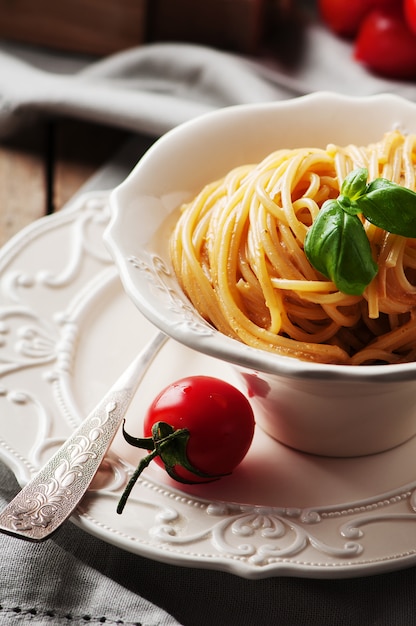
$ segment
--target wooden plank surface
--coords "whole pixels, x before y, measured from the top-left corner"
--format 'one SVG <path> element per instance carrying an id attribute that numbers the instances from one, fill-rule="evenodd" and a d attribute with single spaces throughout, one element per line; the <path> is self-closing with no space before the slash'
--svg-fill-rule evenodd
<path id="1" fill-rule="evenodd" d="M 51 210 L 59 210 L 100 167 L 113 156 L 129 136 L 128 132 L 117 129 L 74 120 L 64 120 L 55 125 L 53 133 L 52 162 L 52 168 L 51 175 L 53 183 L 51 191 Z"/>
<path id="2" fill-rule="evenodd" d="M 91 54 L 103 55 L 112 53 L 128 47 L 142 44 L 145 36 L 146 22 L 146 8 L 147 0 L 37 0 L 0 0 L 0 36 L 18 41 L 59 49 Z"/>
<path id="3" fill-rule="evenodd" d="M 59 210 L 74 194 L 121 146 L 128 136 L 127 132 L 79 121 L 69 120 L 60 120 L 52 123 L 41 122 L 22 130 L 11 138 L 0 143 L 0 246 L 29 223 L 51 212 Z"/>
<path id="4" fill-rule="evenodd" d="M 105 55 L 149 42 L 168 41 L 180 41 L 197 43 L 254 54 L 264 41 L 267 30 L 276 27 L 284 17 L 293 12 L 296 5 L 295 0 L 73 0 L 48 0 L 0 0 L 0 36 L 7 39 L 62 50 L 98 55 Z"/>
<path id="5" fill-rule="evenodd" d="M 46 155 L 47 151 L 47 135 L 44 127 L 39 126 L 24 131 L 0 146 L 0 245 L 2 245 L 13 235 L 29 223 L 45 214 L 48 206 L 48 175 Z"/>
<path id="6" fill-rule="evenodd" d="M 256 51 L 264 35 L 264 24 L 266 4 L 265 0 L 213 0 L 200 2 L 193 0 L 153 0 L 149 6 L 148 27 L 148 36 L 150 40 L 159 41 L 186 41 L 251 53 Z"/>

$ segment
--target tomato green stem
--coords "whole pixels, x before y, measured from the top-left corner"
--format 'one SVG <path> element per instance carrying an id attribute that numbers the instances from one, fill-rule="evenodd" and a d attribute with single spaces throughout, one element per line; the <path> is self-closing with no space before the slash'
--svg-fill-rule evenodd
<path id="1" fill-rule="evenodd" d="M 119 501 L 117 508 L 117 513 L 121 514 L 123 511 L 128 498 L 133 488 L 139 477 L 143 471 L 159 453 L 157 451 L 153 451 L 141 460 L 139 464 L 129 480 L 123 493 Z"/>
<path id="2" fill-rule="evenodd" d="M 123 425 L 123 435 L 127 442 L 136 447 L 149 450 L 149 454 L 142 458 L 128 482 L 117 506 L 117 513 L 121 514 L 125 506 L 127 500 L 134 486 L 144 469 L 149 466 L 152 460 L 159 456 L 163 462 L 165 469 L 169 476 L 179 482 L 186 484 L 190 484 L 202 482 L 198 480 L 194 481 L 182 478 L 175 469 L 176 465 L 182 467 L 199 478 L 203 478 L 207 482 L 220 479 L 225 474 L 217 475 L 213 475 L 205 473 L 197 469 L 189 462 L 186 451 L 186 447 L 190 437 L 189 430 L 185 428 L 175 430 L 172 426 L 164 422 L 156 422 L 152 428 L 152 436 L 147 438 L 139 438 L 133 437 L 126 432 Z"/>
<path id="3" fill-rule="evenodd" d="M 124 428 L 125 421 L 124 419 L 122 429 L 122 433 L 125 440 L 132 446 L 148 450 L 152 450 L 156 447 L 153 439 L 153 437 L 140 438 L 131 436 Z"/>

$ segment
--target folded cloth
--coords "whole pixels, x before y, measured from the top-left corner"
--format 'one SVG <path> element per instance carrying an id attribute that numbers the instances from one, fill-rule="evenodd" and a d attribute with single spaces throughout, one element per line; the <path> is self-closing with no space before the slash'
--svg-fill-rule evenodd
<path id="1" fill-rule="evenodd" d="M 292 61 L 286 64 L 277 54 L 270 53 L 256 60 L 198 45 L 178 43 L 158 43 L 130 49 L 91 63 L 79 71 L 72 73 L 60 73 L 43 70 L 4 52 L 0 52 L 0 138 L 12 132 L 17 125 L 35 113 L 70 116 L 107 124 L 154 136 L 161 134 L 178 124 L 215 108 L 244 103 L 279 100 L 316 91 L 326 90 L 360 96 L 383 92 L 395 93 L 409 99 L 416 99 L 415 84 L 388 80 L 373 75 L 351 59 L 352 48 L 350 43 L 335 37 L 318 23 L 312 21 L 293 38 L 291 44 L 297 54 L 284 56 Z"/>
<path id="2" fill-rule="evenodd" d="M 132 577 L 139 581 L 147 576 L 146 567 L 148 562 L 144 559 L 136 559 L 134 573 L 125 565 L 123 552 L 81 531 L 72 524 L 67 524 L 57 532 L 54 538 L 42 543 L 34 543 L 0 533 L 0 548 L 2 563 L 0 574 L 0 624 L 31 624 L 35 626 L 49 625 L 54 626 L 66 625 L 71 626 L 99 624 L 133 626 L 177 626 L 179 622 L 158 606 L 130 589 Z M 4 506 L 17 492 L 19 487 L 10 471 L 0 462 L 0 507 Z M 163 590 L 157 593 L 157 581 L 153 581 L 156 596 L 163 598 Z M 155 575 L 149 572 L 148 578 Z"/>
<path id="3" fill-rule="evenodd" d="M 34 67 L 5 53 L 0 53 L 0 137 L 8 134 L 30 114 L 41 112 L 45 114 L 72 116 L 100 123 L 104 123 L 152 135 L 159 135 L 180 123 L 218 107 L 244 102 L 271 100 L 275 95 L 275 89 L 268 81 L 257 75 L 254 67 L 234 56 L 207 48 L 183 44 L 159 44 L 129 50 L 93 64 L 83 71 L 70 75 L 54 74 Z"/>

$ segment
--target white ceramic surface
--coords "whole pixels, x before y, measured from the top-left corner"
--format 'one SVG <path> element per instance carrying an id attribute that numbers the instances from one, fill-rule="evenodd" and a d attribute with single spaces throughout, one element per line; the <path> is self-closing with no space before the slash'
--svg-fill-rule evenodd
<path id="1" fill-rule="evenodd" d="M 127 292 L 140 311 L 151 321 L 176 340 L 198 351 L 236 364 L 253 397 L 260 425 L 277 439 L 300 450 L 326 455 L 347 456 L 375 453 L 398 445 L 416 433 L 416 364 L 373 366 L 345 366 L 308 363 L 250 348 L 217 332 L 197 314 L 179 287 L 170 264 L 167 243 L 175 210 L 181 202 L 188 200 L 205 184 L 223 175 L 233 167 L 249 162 L 257 162 L 273 150 L 283 147 L 293 148 L 307 145 L 324 147 L 330 142 L 345 144 L 352 142 L 363 144 L 380 139 L 387 130 L 398 128 L 404 132 L 416 131 L 416 105 L 389 94 L 359 99 L 332 94 L 314 94 L 283 102 L 232 107 L 198 118 L 171 131 L 154 144 L 126 180 L 114 192 L 111 198 L 113 220 L 105 236 Z"/>
<path id="2" fill-rule="evenodd" d="M 249 579 L 280 575 L 325 578 L 358 576 L 394 570 L 416 563 L 416 437 L 390 452 L 352 459 L 334 459 L 302 454 L 284 446 L 257 429 L 249 454 L 233 475 L 212 484 L 177 488 L 156 465 L 147 469 L 137 484 L 122 516 L 116 514 L 116 505 L 129 474 L 138 460 L 137 452 L 118 435 L 92 487 L 71 519 L 86 531 L 135 554 L 176 565 L 224 570 Z M 0 250 L 0 457 L 15 473 L 23 486 L 96 403 L 155 330 L 126 297 L 113 264 L 102 243 L 102 233 L 109 217 L 106 194 L 94 194 L 80 198 L 73 207 L 31 225 Z M 162 386 L 185 374 L 211 373 L 235 382 L 233 369 L 226 363 L 198 353 L 170 340 L 157 358 L 141 386 L 126 418 L 129 431 L 139 433 L 145 409 Z"/>

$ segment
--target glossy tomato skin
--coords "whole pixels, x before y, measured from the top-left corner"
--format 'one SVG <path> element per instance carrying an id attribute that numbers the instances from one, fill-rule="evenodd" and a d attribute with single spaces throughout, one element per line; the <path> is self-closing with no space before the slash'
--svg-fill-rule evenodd
<path id="1" fill-rule="evenodd" d="M 376 9 L 366 16 L 360 28 L 355 44 L 354 54 L 355 58 L 371 70 L 376 73 L 389 78 L 408 79 L 416 78 L 416 36 L 410 30 L 405 21 L 402 11 L 398 9 Z"/>
<path id="2" fill-rule="evenodd" d="M 416 0 L 404 0 L 404 12 L 407 24 L 412 32 L 416 34 Z"/>
<path id="3" fill-rule="evenodd" d="M 318 0 L 318 6 L 320 15 L 327 26 L 336 34 L 348 38 L 352 38 L 356 35 L 361 24 L 364 18 L 372 9 L 376 8 L 393 7 L 397 4 L 398 0 Z"/>
<path id="4" fill-rule="evenodd" d="M 149 438 L 154 423 L 161 421 L 167 423 L 176 429 L 187 428 L 190 436 L 187 446 L 187 456 L 192 466 L 205 473 L 212 475 L 230 474 L 247 454 L 253 438 L 255 425 L 253 412 L 249 401 L 238 389 L 226 382 L 209 376 L 191 376 L 177 381 L 162 390 L 150 405 L 144 420 L 144 436 Z M 176 465 L 175 469 L 182 478 L 195 482 L 205 482 L 185 469 Z M 157 456 L 155 460 L 163 467 L 163 463 Z"/>

